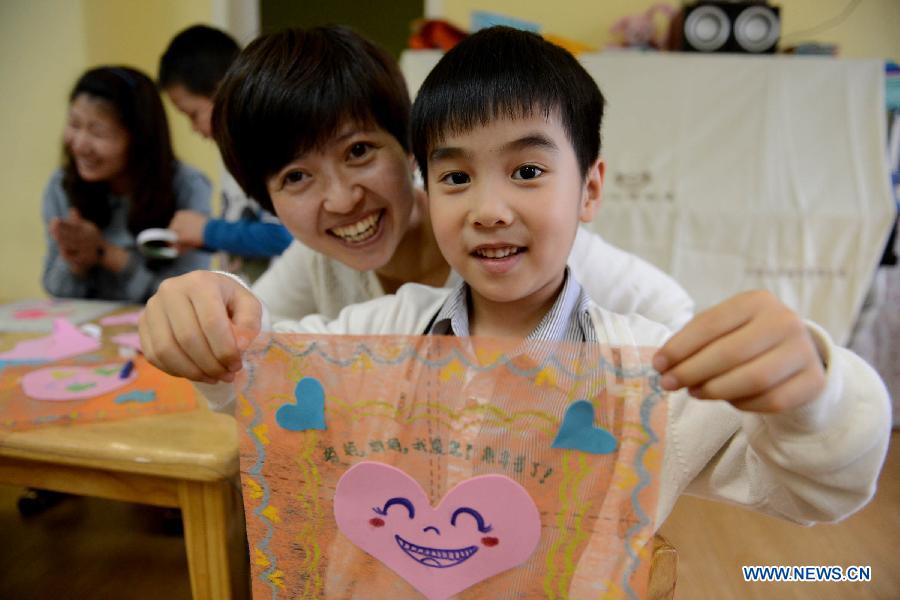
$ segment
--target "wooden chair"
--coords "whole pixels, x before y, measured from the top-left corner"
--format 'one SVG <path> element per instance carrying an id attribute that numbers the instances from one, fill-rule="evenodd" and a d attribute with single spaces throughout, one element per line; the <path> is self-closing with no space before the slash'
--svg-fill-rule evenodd
<path id="1" fill-rule="evenodd" d="M 666 539 L 657 534 L 652 541 L 652 552 L 647 596 L 648 600 L 672 600 L 674 596 L 677 570 L 677 551 Z"/>

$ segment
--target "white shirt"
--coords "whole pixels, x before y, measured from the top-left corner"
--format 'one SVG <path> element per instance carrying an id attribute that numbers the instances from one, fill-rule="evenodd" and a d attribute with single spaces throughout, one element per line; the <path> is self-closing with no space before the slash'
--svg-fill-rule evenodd
<path id="1" fill-rule="evenodd" d="M 693 316 L 694 303 L 680 285 L 660 270 L 643 260 L 611 245 L 595 233 L 579 228 L 568 262 L 572 273 L 593 301 L 604 308 L 623 314 L 637 313 L 677 331 Z M 333 259 L 294 242 L 254 285 L 252 290 L 264 303 L 275 321 L 286 319 L 299 319 L 310 314 L 320 314 L 334 319 L 345 306 L 367 301 L 385 294 L 375 273 L 357 271 Z M 444 287 L 451 287 L 460 281 L 458 274 L 452 273 Z"/>

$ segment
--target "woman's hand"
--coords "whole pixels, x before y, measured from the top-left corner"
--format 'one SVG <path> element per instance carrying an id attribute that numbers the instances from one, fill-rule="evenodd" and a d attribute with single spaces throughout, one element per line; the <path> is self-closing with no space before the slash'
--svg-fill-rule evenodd
<path id="1" fill-rule="evenodd" d="M 49 228 L 50 234 L 56 241 L 59 247 L 61 256 L 69 265 L 73 272 L 82 276 L 98 263 L 102 255 L 104 244 L 102 233 L 93 222 L 83 219 L 75 208 L 71 208 L 69 214 L 65 219 L 55 218 L 51 221 Z"/>
<path id="2" fill-rule="evenodd" d="M 233 381 L 235 373 L 242 368 L 241 354 L 258 334 L 261 328 L 262 304 L 248 289 L 228 276 L 207 271 L 195 271 L 184 275 L 167 279 L 161 284 L 156 294 L 149 299 L 139 322 L 139 330 L 143 352 L 150 362 L 169 374 L 203 382 Z"/>

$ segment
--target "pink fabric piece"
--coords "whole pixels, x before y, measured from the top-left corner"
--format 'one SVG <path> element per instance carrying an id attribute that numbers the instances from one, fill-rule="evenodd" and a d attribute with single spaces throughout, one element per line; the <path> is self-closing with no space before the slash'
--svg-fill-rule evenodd
<path id="1" fill-rule="evenodd" d="M 483 580 L 524 563 L 535 549 L 540 539 L 541 525 L 538 509 L 526 490 L 514 480 L 502 475 L 483 475 L 464 480 L 448 492 L 434 509 L 420 484 L 402 470 L 382 463 L 362 462 L 349 469 L 339 480 L 334 497 L 334 515 L 338 528 L 351 542 L 383 563 L 431 600 L 443 600 Z"/>
<path id="2" fill-rule="evenodd" d="M 128 377 L 120 379 L 119 375 L 125 363 L 86 367 L 70 366 L 49 367 L 30 372 L 22 378 L 22 387 L 26 395 L 37 400 L 63 401 L 78 400 L 99 396 L 130 384 L 136 380 L 137 376 L 136 370 L 132 370 Z"/>
<path id="3" fill-rule="evenodd" d="M 53 332 L 48 336 L 23 341 L 19 343 L 11 350 L 0 354 L 0 360 L 59 360 L 82 354 L 99 350 L 101 346 L 99 341 L 81 331 L 66 319 L 55 319 L 53 323 Z"/>
<path id="4" fill-rule="evenodd" d="M 100 320 L 100 324 L 104 326 L 131 325 L 137 325 L 140 317 L 143 312 L 143 309 L 132 312 L 105 317 Z"/>
<path id="5" fill-rule="evenodd" d="M 139 333 L 127 333 L 114 336 L 110 340 L 121 346 L 132 348 L 138 351 L 142 351 L 141 346 Z"/>

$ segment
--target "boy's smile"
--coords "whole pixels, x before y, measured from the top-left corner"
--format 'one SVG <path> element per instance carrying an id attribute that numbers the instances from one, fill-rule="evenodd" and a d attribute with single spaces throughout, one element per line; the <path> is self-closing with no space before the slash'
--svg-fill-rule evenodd
<path id="1" fill-rule="evenodd" d="M 449 133 L 428 153 L 429 203 L 434 232 L 442 252 L 450 264 L 471 286 L 474 322 L 483 308 L 502 304 L 508 312 L 514 304 L 520 316 L 551 307 L 562 284 L 565 265 L 579 222 L 589 222 L 599 202 L 603 167 L 599 160 L 592 165 L 586 178 L 581 171 L 572 145 L 555 111 L 546 118 L 540 112 L 527 118 L 496 120 L 463 133 Z"/>

